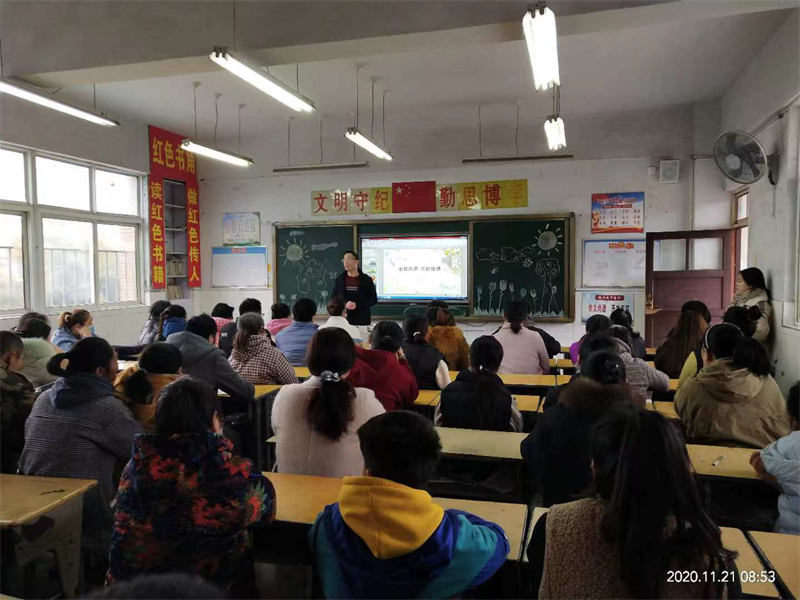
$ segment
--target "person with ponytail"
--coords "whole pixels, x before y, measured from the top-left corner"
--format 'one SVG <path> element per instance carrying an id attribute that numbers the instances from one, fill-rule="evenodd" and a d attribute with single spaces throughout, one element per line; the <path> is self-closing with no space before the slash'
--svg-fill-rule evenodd
<path id="1" fill-rule="evenodd" d="M 237 332 L 234 338 L 233 351 L 228 361 L 232 368 L 237 373 L 246 381 L 255 385 L 280 385 L 298 383 L 299 381 L 292 366 L 282 352 L 272 345 L 269 335 L 265 330 L 263 317 L 256 313 L 246 313 L 237 320 Z"/>
<path id="2" fill-rule="evenodd" d="M 770 301 L 770 290 L 767 288 L 763 272 L 754 266 L 743 270 L 737 275 L 735 293 L 731 306 L 738 306 L 747 308 L 756 307 L 760 310 L 761 316 L 757 322 L 756 331 L 752 337 L 757 341 L 764 344 L 770 334 L 772 317 L 772 307 Z"/>
<path id="3" fill-rule="evenodd" d="M 623 326 L 613 325 L 605 331 L 614 341 L 616 345 L 616 351 L 622 359 L 626 368 L 626 382 L 632 386 L 636 395 L 643 401 L 647 398 L 647 391 L 667 392 L 669 388 L 669 378 L 666 374 L 647 364 L 644 360 L 632 357 L 631 352 L 632 339 L 629 330 Z"/>
<path id="4" fill-rule="evenodd" d="M 51 340 L 53 345 L 65 352 L 71 349 L 78 340 L 94 336 L 93 318 L 89 311 L 84 309 L 77 309 L 72 311 L 64 311 L 59 316 L 58 323 L 59 327 L 53 335 Z"/>
<path id="5" fill-rule="evenodd" d="M 584 348 L 591 342 L 605 338 L 602 336 L 588 339 L 581 347 L 583 357 L 580 377 L 571 381 L 561 392 L 558 404 L 539 416 L 535 428 L 521 444 L 520 448 L 524 464 L 534 485 L 541 486 L 544 507 L 571 501 L 581 497 L 592 481 L 588 438 L 592 425 L 610 408 L 621 405 L 634 405 L 644 407 L 644 400 L 636 395 L 633 390 L 626 382 L 626 367 L 621 357 L 613 351 L 604 349 L 586 354 Z"/>
<path id="6" fill-rule="evenodd" d="M 157 340 L 161 314 L 172 304 L 167 300 L 158 300 L 151 304 L 148 314 L 148 318 L 141 331 L 138 341 L 138 345 L 147 345 L 151 344 Z"/>
<path id="7" fill-rule="evenodd" d="M 633 318 L 629 310 L 624 307 L 620 307 L 612 311 L 609 318 L 612 324 L 626 327 L 629 331 L 633 341 L 632 354 L 635 358 L 646 359 L 646 344 L 641 334 L 633 329 Z"/>
<path id="8" fill-rule="evenodd" d="M 687 311 L 679 315 L 678 321 L 673 335 L 667 338 L 663 344 L 659 347 L 655 359 L 655 367 L 660 371 L 667 374 L 672 379 L 679 378 L 683 367 L 687 359 L 700 344 L 709 325 L 698 311 Z"/>
<path id="9" fill-rule="evenodd" d="M 275 399 L 272 411 L 272 426 L 276 435 L 277 468 L 279 472 L 327 477 L 359 476 L 363 473 L 364 463 L 359 446 L 357 431 L 362 425 L 385 410 L 373 391 L 353 385 L 350 378 L 356 359 L 356 346 L 351 336 L 344 329 L 331 327 L 317 331 L 309 344 L 307 359 L 311 377 L 303 383 L 283 386 Z"/>
<path id="10" fill-rule="evenodd" d="M 428 343 L 429 332 L 427 318 L 422 315 L 411 315 L 405 319 L 403 326 L 404 338 L 402 346 L 403 351 L 415 375 L 419 389 L 433 390 L 444 389 L 451 383 L 449 370 L 443 354 Z"/>
<path id="11" fill-rule="evenodd" d="M 346 303 L 344 299 L 340 297 L 334 296 L 328 302 L 326 306 L 329 317 L 327 321 L 318 328 L 321 329 L 332 327 L 337 327 L 343 329 L 348 332 L 357 344 L 361 345 L 363 341 L 363 336 L 359 328 L 349 323 L 347 319 Z"/>
<path id="12" fill-rule="evenodd" d="M 187 314 L 186 310 L 183 306 L 176 304 L 172 304 L 163 311 L 159 318 L 156 340 L 162 342 L 166 340 L 171 334 L 185 332 L 187 325 Z"/>
<path id="13" fill-rule="evenodd" d="M 24 352 L 18 373 L 26 378 L 35 388 L 55 381 L 58 376 L 51 375 L 47 370 L 47 363 L 52 356 L 63 351 L 48 341 L 51 333 L 51 328 L 48 317 L 42 313 L 28 312 L 21 316 L 14 331 L 22 340 L 24 347 Z"/>
<path id="14" fill-rule="evenodd" d="M 165 386 L 181 377 L 182 356 L 180 350 L 174 346 L 163 342 L 157 342 L 146 347 L 139 357 L 137 363 L 119 374 L 115 381 L 114 388 L 116 395 L 126 403 L 136 418 L 148 433 L 153 431 L 155 424 L 155 417 L 158 398 L 161 391 Z"/>
<path id="15" fill-rule="evenodd" d="M 446 301 L 432 300 L 427 309 L 425 315 L 429 325 L 428 343 L 442 353 L 450 371 L 460 372 L 469 368 L 469 346 L 460 328 L 456 325 L 455 318 Z"/>
<path id="16" fill-rule="evenodd" d="M 455 381 L 446 387 L 441 394 L 441 400 L 436 409 L 434 421 L 437 426 L 480 430 L 521 432 L 523 427 L 523 419 L 514 399 L 497 374 L 504 357 L 504 348 L 494 336 L 481 336 L 472 343 L 470 350 L 470 369 L 460 372 Z"/>
<path id="17" fill-rule="evenodd" d="M 553 506 L 535 525 L 527 553 L 538 598 L 742 598 L 735 563 L 736 553 L 723 548 L 720 529 L 707 512 L 679 429 L 658 412 L 619 406 L 610 410 L 597 421 L 590 434 L 588 446 L 594 489 L 582 500 Z M 700 574 L 697 578 L 670 578 L 670 571 Z"/>
<path id="18" fill-rule="evenodd" d="M 88 565 L 90 572 L 104 574 L 111 534 L 113 515 L 111 504 L 117 489 L 114 479 L 115 471 L 129 460 L 134 436 L 144 431 L 124 402 L 114 395 L 113 383 L 117 375 L 118 366 L 115 351 L 107 341 L 96 337 L 87 337 L 79 340 L 68 352 L 52 356 L 47 366 L 50 373 L 60 377 L 53 386 L 38 397 L 25 424 L 25 444 L 20 461 L 20 474 L 50 477 L 66 477 L 96 480 L 99 484 L 84 495 L 82 548 L 90 554 Z"/>
<path id="19" fill-rule="evenodd" d="M 729 323 L 721 323 L 708 329 L 704 337 L 702 353 L 704 366 L 694 378 L 689 378 L 677 392 L 675 398 L 675 408 L 682 421 L 688 438 L 699 444 L 740 446 L 760 449 L 790 433 L 790 423 L 783 396 L 771 373 L 772 367 L 764 347 L 753 338 L 747 338 L 738 327 Z"/>
<path id="20" fill-rule="evenodd" d="M 504 312 L 504 325 L 492 335 L 499 341 L 503 348 L 503 360 L 498 372 L 502 374 L 548 374 L 550 370 L 549 356 L 543 340 L 539 333 L 525 328 L 525 322 L 528 316 L 529 308 L 527 304 L 520 300 L 513 300 L 506 305 Z"/>

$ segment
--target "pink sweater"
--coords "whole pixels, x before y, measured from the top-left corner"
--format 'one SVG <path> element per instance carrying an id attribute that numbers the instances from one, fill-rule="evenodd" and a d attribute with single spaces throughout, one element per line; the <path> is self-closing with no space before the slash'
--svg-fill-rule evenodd
<path id="1" fill-rule="evenodd" d="M 287 317 L 282 319 L 272 319 L 267 323 L 266 328 L 274 339 L 278 332 L 279 332 L 287 327 L 292 324 L 292 319 Z"/>
<path id="2" fill-rule="evenodd" d="M 510 323 L 505 323 L 494 336 L 502 344 L 504 353 L 502 362 L 498 371 L 499 374 L 546 374 L 550 373 L 549 357 L 544 343 L 539 333 L 529 330 L 524 327 L 516 334 L 512 331 Z"/>

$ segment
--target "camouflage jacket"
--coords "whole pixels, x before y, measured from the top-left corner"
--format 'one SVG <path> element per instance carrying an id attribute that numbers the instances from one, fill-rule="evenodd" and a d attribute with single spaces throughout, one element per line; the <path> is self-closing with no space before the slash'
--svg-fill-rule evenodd
<path id="1" fill-rule="evenodd" d="M 0 363 L 0 437 L 2 465 L 0 471 L 6 473 L 16 473 L 16 460 L 24 445 L 24 424 L 31 411 L 35 398 L 34 388 L 30 382 L 23 376 L 7 369 L 6 365 Z"/>

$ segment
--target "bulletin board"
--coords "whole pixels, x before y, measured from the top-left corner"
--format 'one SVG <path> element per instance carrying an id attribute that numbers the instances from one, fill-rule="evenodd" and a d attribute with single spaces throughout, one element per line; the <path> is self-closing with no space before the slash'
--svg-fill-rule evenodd
<path id="1" fill-rule="evenodd" d="M 266 247 L 250 246 L 246 247 L 212 247 L 212 287 L 245 287 L 250 288 L 267 287 L 268 281 L 268 251 Z"/>
<path id="2" fill-rule="evenodd" d="M 646 244 L 645 239 L 605 239 L 601 240 L 584 240 L 583 251 L 583 288 L 630 287 L 644 287 L 646 270 Z"/>

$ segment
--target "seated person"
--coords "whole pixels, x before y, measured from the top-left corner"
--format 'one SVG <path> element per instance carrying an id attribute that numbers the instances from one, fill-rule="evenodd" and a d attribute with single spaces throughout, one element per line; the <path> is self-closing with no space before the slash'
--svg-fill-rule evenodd
<path id="1" fill-rule="evenodd" d="M 138 339 L 138 345 L 148 345 L 157 341 L 158 332 L 160 321 L 160 316 L 163 311 L 171 305 L 171 302 L 167 300 L 157 300 L 151 304 L 148 313 L 148 319 L 144 324 Z"/>
<path id="2" fill-rule="evenodd" d="M 669 391 L 669 377 L 665 374 L 650 366 L 642 359 L 634 358 L 631 354 L 631 347 L 632 341 L 630 332 L 624 327 L 615 325 L 607 329 L 607 333 L 615 342 L 617 346 L 616 351 L 622 359 L 626 369 L 627 383 L 633 388 L 634 392 L 642 401 L 646 400 L 648 390 L 663 392 Z"/>
<path id="3" fill-rule="evenodd" d="M 435 470 L 441 455 L 441 444 L 432 422 L 411 411 L 396 411 L 375 417 L 360 428 L 358 434 L 365 464 L 364 477 L 345 477 L 337 504 L 328 505 L 318 516 L 309 536 L 323 592 L 327 598 L 454 598 L 487 581 L 504 564 L 510 548 L 506 535 L 499 526 L 460 510 L 443 510 L 423 489 Z"/>
<path id="4" fill-rule="evenodd" d="M 159 324 L 156 339 L 158 341 L 165 341 L 171 334 L 185 331 L 187 326 L 187 314 L 186 310 L 182 305 L 174 304 L 166 308 L 161 314 L 159 318 Z"/>
<path id="5" fill-rule="evenodd" d="M 580 498 L 590 486 L 592 478 L 588 439 L 593 424 L 611 407 L 624 404 L 644 406 L 644 402 L 636 398 L 631 389 L 625 382 L 625 366 L 620 357 L 611 351 L 606 350 L 592 353 L 583 358 L 582 377 L 569 384 L 561 394 L 558 405 L 540 415 L 533 431 L 521 444 L 521 454 L 532 481 L 542 486 L 543 506 L 547 507 Z"/>
<path id="6" fill-rule="evenodd" d="M 317 332 L 311 341 L 308 353 L 309 370 L 313 376 L 301 384 L 284 386 L 278 393 L 272 408 L 272 426 L 277 437 L 276 452 L 279 472 L 329 477 L 339 477 L 362 474 L 363 460 L 358 446 L 357 429 L 373 417 L 386 411 L 371 390 L 352 386 L 348 378 L 356 359 L 356 347 L 351 337 L 342 328 L 326 328 Z"/>
<path id="7" fill-rule="evenodd" d="M 233 350 L 229 362 L 234 371 L 240 375 L 247 381 L 255 385 L 269 384 L 274 385 L 290 384 L 299 382 L 294 370 L 289 362 L 282 352 L 273 346 L 264 327 L 263 317 L 256 313 L 246 313 L 237 320 L 237 333 L 234 339 Z"/>
<path id="8" fill-rule="evenodd" d="M 657 369 L 674 379 L 679 378 L 687 358 L 700 346 L 704 335 L 709 325 L 698 311 L 687 311 L 680 314 L 673 335 L 667 338 L 659 348 L 654 363 Z"/>
<path id="9" fill-rule="evenodd" d="M 54 355 L 47 364 L 49 372 L 60 377 L 53 386 L 38 397 L 25 425 L 25 444 L 19 464 L 21 474 L 51 477 L 66 477 L 96 480 L 99 484 L 84 495 L 81 546 L 89 555 L 88 564 L 93 572 L 107 560 L 113 520 L 111 504 L 117 489 L 114 479 L 118 467 L 130 459 L 133 439 L 136 434 L 143 433 L 143 429 L 122 401 L 114 396 L 113 382 L 116 378 L 118 367 L 116 354 L 110 344 L 101 338 L 87 337 L 76 342 L 68 352 Z M 66 370 L 61 366 L 66 359 Z"/>
<path id="10" fill-rule="evenodd" d="M 52 344 L 48 341 L 51 331 L 48 317 L 42 313 L 31 312 L 23 314 L 13 331 L 21 338 L 25 348 L 19 368 L 16 372 L 23 376 L 36 388 L 55 381 L 58 378 L 47 371 L 47 364 L 50 358 L 55 354 L 63 351 Z"/>
<path id="11" fill-rule="evenodd" d="M 21 339 L 15 333 L 8 331 L 0 331 L 0 413 L 2 425 L 0 432 L 0 443 L 2 452 L 0 456 L 2 463 L 0 472 L 13 474 L 17 472 L 17 463 L 24 444 L 24 430 L 25 422 L 32 409 L 35 398 L 34 388 L 28 380 L 17 372 L 22 363 L 25 348 Z"/>
<path id="12" fill-rule="evenodd" d="M 720 530 L 705 510 L 679 429 L 657 412 L 628 407 L 611 410 L 595 425 L 589 443 L 595 491 L 589 498 L 555 506 L 535 524 L 528 552 L 534 586 L 540 598 L 741 598 L 740 586 L 723 577 L 723 572 L 735 571 L 734 554 L 723 547 Z M 669 581 L 669 570 L 686 570 L 703 574 L 695 584 L 687 578 L 678 583 Z"/>
<path id="13" fill-rule="evenodd" d="M 146 432 L 151 433 L 155 426 L 155 416 L 158 397 L 162 388 L 181 377 L 182 356 L 180 350 L 173 345 L 162 342 L 157 342 L 146 347 L 135 365 L 118 374 L 114 386 L 115 394 L 124 401 L 135 417 L 142 425 Z"/>
<path id="14" fill-rule="evenodd" d="M 317 304 L 309 298 L 300 298 L 293 303 L 292 312 L 294 319 L 291 324 L 276 335 L 275 339 L 278 349 L 283 353 L 293 366 L 306 366 L 306 352 L 311 339 L 318 329 L 317 325 L 313 323 L 313 318 L 317 311 Z"/>
<path id="15" fill-rule="evenodd" d="M 136 436 L 133 444 L 132 459 L 123 471 L 116 500 L 107 584 L 130 579 L 142 574 L 181 572 L 197 575 L 230 592 L 240 591 L 253 593 L 254 574 L 247 527 L 253 524 L 267 525 L 274 519 L 276 507 L 274 487 L 270 481 L 256 470 L 250 461 L 232 454 L 233 444 L 222 435 L 222 417 L 220 400 L 215 390 L 204 381 L 191 377 L 185 377 L 163 388 L 157 406 L 154 434 Z"/>
<path id="16" fill-rule="evenodd" d="M 427 342 L 429 332 L 427 319 L 421 315 L 411 315 L 405 319 L 403 326 L 404 332 L 404 340 L 402 346 L 403 352 L 415 375 L 419 389 L 435 390 L 444 388 L 451 383 L 448 367 L 441 352 Z"/>
<path id="17" fill-rule="evenodd" d="M 782 492 L 778 500 L 779 517 L 774 530 L 779 533 L 800 535 L 800 430 L 800 381 L 790 388 L 787 405 L 791 421 L 792 433 L 767 446 L 764 450 L 754 452 L 751 458 L 751 464 L 760 477 L 778 485 Z"/>
<path id="18" fill-rule="evenodd" d="M 78 340 L 94 336 L 93 318 L 90 312 L 84 309 L 77 309 L 72 311 L 64 311 L 59 316 L 58 323 L 59 327 L 53 334 L 51 340 L 52 344 L 64 352 L 69 351 Z"/>
<path id="19" fill-rule="evenodd" d="M 579 353 L 581 344 L 589 337 L 599 333 L 605 332 L 612 324 L 609 318 L 604 315 L 597 314 L 590 316 L 585 325 L 585 329 L 586 333 L 578 341 L 573 343 L 569 349 L 570 360 L 577 366 L 580 361 Z"/>
<path id="20" fill-rule="evenodd" d="M 646 344 L 640 333 L 633 329 L 633 318 L 629 310 L 623 307 L 619 307 L 612 312 L 609 317 L 612 325 L 617 325 L 624 326 L 631 334 L 633 343 L 631 348 L 633 357 L 645 360 L 646 356 Z"/>
<path id="21" fill-rule="evenodd" d="M 358 327 L 350 324 L 346 318 L 347 314 L 345 306 L 345 301 L 341 297 L 335 296 L 327 302 L 327 310 L 329 317 L 325 324 L 321 325 L 320 329 L 335 327 L 343 329 L 350 335 L 356 343 L 362 343 L 362 335 Z"/>
<path id="22" fill-rule="evenodd" d="M 739 328 L 729 323 L 713 325 L 706 333 L 703 344 L 703 369 L 694 377 L 688 379 L 675 395 L 675 410 L 680 417 L 688 438 L 699 444 L 740 446 L 760 449 L 789 434 L 790 423 L 782 393 L 771 374 L 771 363 L 762 345 L 751 338 L 746 338 Z"/>
<path id="23" fill-rule="evenodd" d="M 182 353 L 182 373 L 203 379 L 214 388 L 229 394 L 230 398 L 223 399 L 226 414 L 241 411 L 247 411 L 249 402 L 254 398 L 254 386 L 236 373 L 226 359 L 223 351 L 212 344 L 216 335 L 216 324 L 208 314 L 200 314 L 189 320 L 185 331 L 170 335 L 166 342 L 177 347 Z"/>
<path id="24" fill-rule="evenodd" d="M 351 372 L 350 381 L 354 387 L 363 387 L 372 390 L 387 411 L 397 410 L 414 403 L 419 393 L 415 376 L 402 350 L 403 335 L 400 327 L 395 321 L 381 321 L 373 328 L 370 339 L 371 349 L 356 348 L 358 359 Z"/>
<path id="25" fill-rule="evenodd" d="M 549 374 L 550 370 L 548 354 L 541 336 L 536 332 L 525 328 L 524 324 L 529 312 L 528 306 L 524 301 L 517 300 L 507 303 L 504 312 L 504 325 L 493 335 L 503 346 L 503 361 L 498 372 L 502 374 Z"/>
<path id="26" fill-rule="evenodd" d="M 273 338 L 277 335 L 277 333 L 289 326 L 292 322 L 291 313 L 291 308 L 286 304 L 281 302 L 279 303 L 274 303 L 271 307 L 271 318 L 266 327 Z"/>
<path id="27" fill-rule="evenodd" d="M 474 341 L 470 350 L 470 368 L 459 373 L 455 381 L 449 385 L 442 391 L 440 403 L 436 407 L 434 423 L 439 426 L 480 430 L 521 432 L 523 427 L 523 418 L 514 399 L 497 374 L 498 369 L 503 360 L 504 348 L 493 336 L 481 336 Z"/>
<path id="28" fill-rule="evenodd" d="M 582 364 L 591 353 L 602 350 L 608 350 L 616 354 L 617 347 L 615 341 L 603 332 L 587 337 L 580 347 L 579 356 L 579 360 Z M 581 377 L 581 370 L 578 366 L 578 372 L 571 377 L 570 381 L 565 384 L 558 385 L 550 389 L 545 397 L 544 402 L 543 410 L 546 411 L 558 404 L 561 393 L 573 382 Z"/>
<path id="29" fill-rule="evenodd" d="M 218 347 L 225 353 L 226 359 L 230 358 L 233 348 L 233 343 L 237 330 L 237 321 L 232 321 L 224 326 L 221 330 L 219 336 Z M 249 313 L 255 313 L 262 316 L 262 306 L 260 300 L 253 298 L 247 298 L 239 304 L 239 317 Z"/>
<path id="30" fill-rule="evenodd" d="M 430 304 L 425 314 L 429 327 L 429 336 L 428 343 L 442 353 L 450 371 L 461 371 L 469 368 L 469 346 L 462 331 L 456 324 L 455 319 L 446 302 L 433 300 Z"/>
<path id="31" fill-rule="evenodd" d="M 541 336 L 550 359 L 561 353 L 561 343 L 543 329 L 536 327 L 533 312 L 533 311 L 529 306 L 529 311 L 524 323 L 524 327 L 539 334 Z M 493 335 L 500 331 L 502 326 L 496 329 L 492 334 Z"/>
<path id="32" fill-rule="evenodd" d="M 217 335 L 215 341 L 215 345 L 219 346 L 219 337 L 221 332 L 225 325 L 233 322 L 233 314 L 234 308 L 226 303 L 217 303 L 212 310 L 211 316 L 217 325 Z"/>

